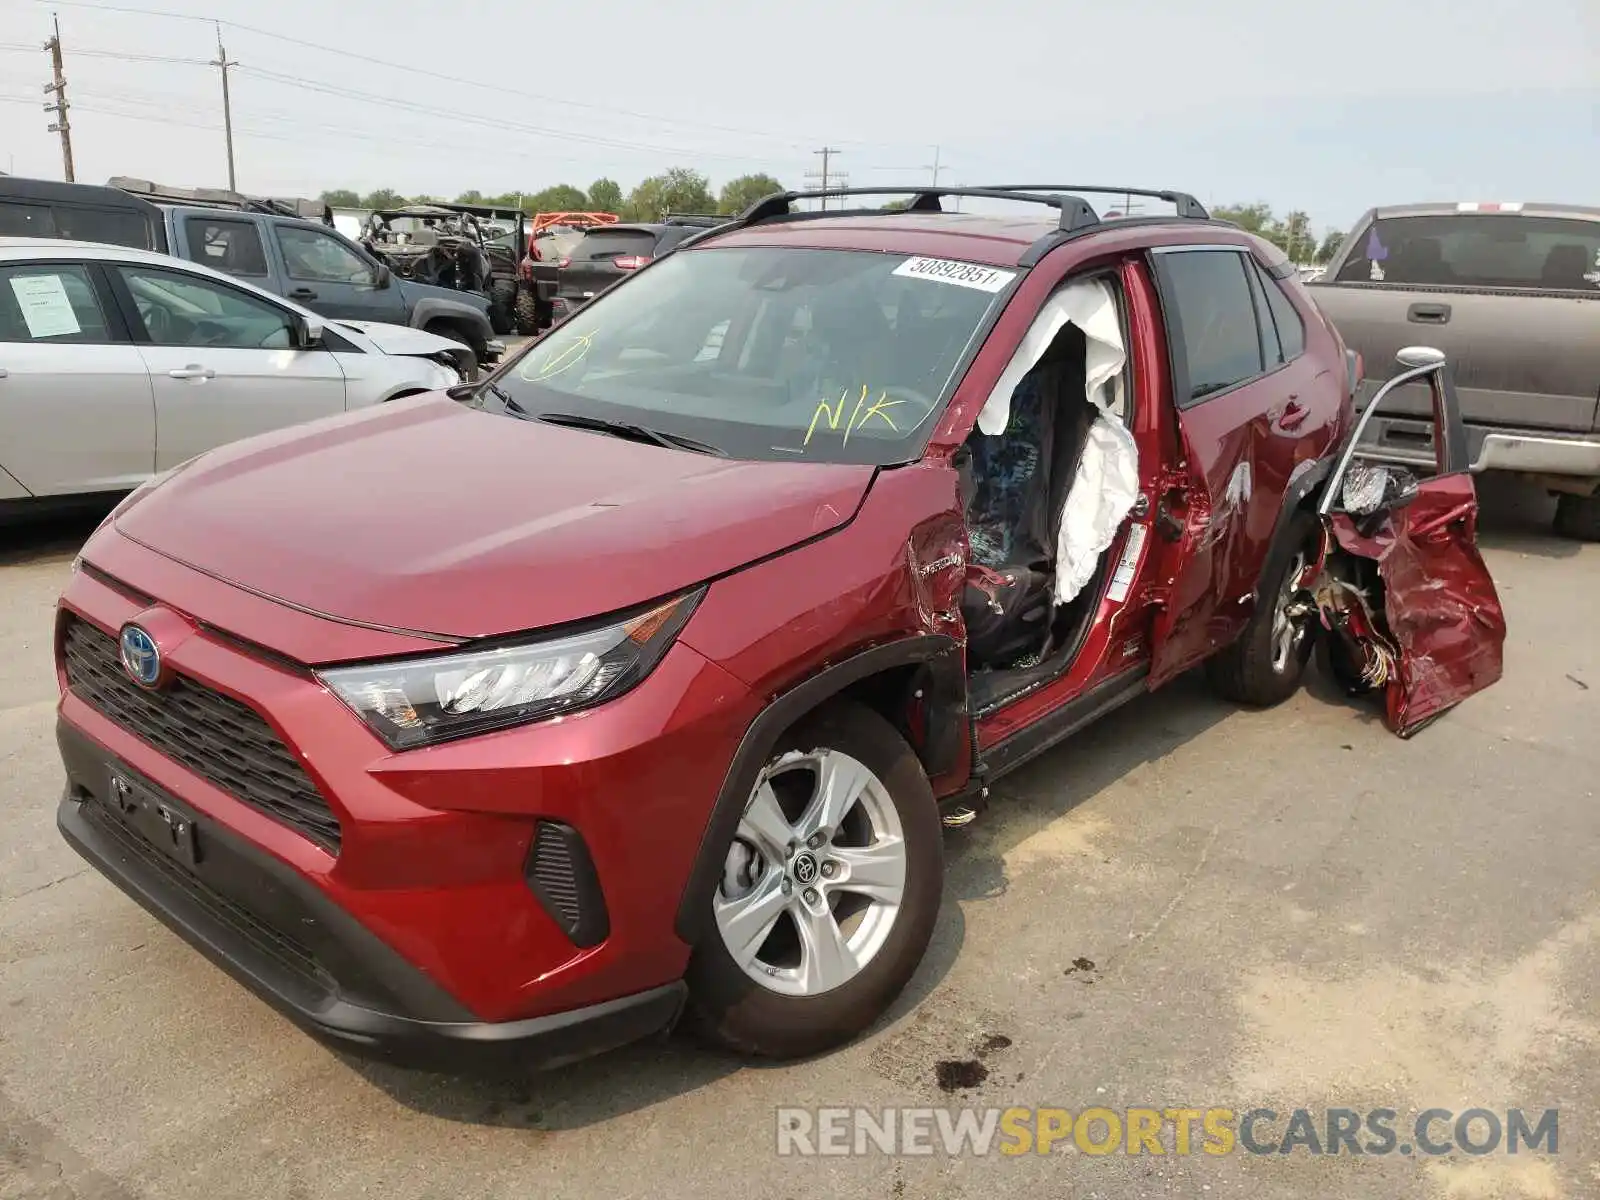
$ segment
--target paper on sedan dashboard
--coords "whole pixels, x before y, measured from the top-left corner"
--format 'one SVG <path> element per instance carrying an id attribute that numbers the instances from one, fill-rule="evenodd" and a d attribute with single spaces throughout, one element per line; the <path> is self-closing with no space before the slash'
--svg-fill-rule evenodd
<path id="1" fill-rule="evenodd" d="M 16 277 L 9 281 L 31 337 L 42 338 L 80 333 L 81 328 L 59 274 Z"/>

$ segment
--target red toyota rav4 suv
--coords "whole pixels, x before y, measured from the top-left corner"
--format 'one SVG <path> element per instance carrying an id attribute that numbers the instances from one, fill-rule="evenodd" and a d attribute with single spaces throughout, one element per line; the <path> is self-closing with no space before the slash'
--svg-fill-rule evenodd
<path id="1" fill-rule="evenodd" d="M 212 958 L 306 1027 L 347 1048 L 456 1063 L 471 1051 L 553 1064 L 672 1026 L 685 1011 L 723 1045 L 778 1057 L 837 1045 L 877 1019 L 918 967 L 941 901 L 943 824 L 969 819 L 994 780 L 1111 709 L 1203 661 L 1225 696 L 1262 705 L 1291 695 L 1318 639 L 1350 690 L 1382 691 L 1393 728 L 1407 734 L 1498 675 L 1504 620 L 1474 542 L 1475 503 L 1447 369 L 1420 349 L 1396 380 L 1433 388 L 1439 475 L 1424 480 L 1350 462 L 1352 361 L 1276 249 L 1167 191 L 1177 215 L 1101 221 L 1075 188 L 964 189 L 1049 218 L 943 213 L 939 193 L 914 192 L 903 211 L 791 212 L 797 193 L 776 196 L 637 272 L 478 385 L 271 434 L 203 455 L 127 498 L 87 543 L 59 607 L 60 743 L 68 780 L 58 825 L 85 858 Z"/>

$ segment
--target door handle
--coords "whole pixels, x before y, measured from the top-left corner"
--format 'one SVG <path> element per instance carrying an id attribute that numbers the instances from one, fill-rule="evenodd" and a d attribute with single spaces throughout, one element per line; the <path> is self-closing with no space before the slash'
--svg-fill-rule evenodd
<path id="1" fill-rule="evenodd" d="M 215 378 L 215 370 L 203 367 L 197 364 L 192 364 L 184 368 L 169 370 L 168 375 L 175 379 L 188 379 L 209 380 Z"/>
<path id="2" fill-rule="evenodd" d="M 1451 306 L 1443 303 L 1423 303 L 1419 302 L 1410 306 L 1407 313 L 1408 320 L 1414 323 L 1433 324 L 1443 325 L 1449 322 L 1451 315 Z"/>
<path id="3" fill-rule="evenodd" d="M 313 289 L 301 287 L 291 291 L 288 294 L 289 298 L 299 300 L 311 300 L 317 298 L 317 294 Z"/>

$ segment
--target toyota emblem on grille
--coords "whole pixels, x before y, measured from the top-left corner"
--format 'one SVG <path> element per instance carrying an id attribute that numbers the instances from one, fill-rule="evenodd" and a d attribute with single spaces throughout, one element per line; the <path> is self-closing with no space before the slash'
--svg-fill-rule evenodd
<path id="1" fill-rule="evenodd" d="M 144 688 L 155 688 L 160 681 L 162 673 L 162 663 L 159 649 L 154 640 L 143 628 L 133 623 L 123 627 L 120 636 L 120 655 L 121 661 L 130 678 Z"/>

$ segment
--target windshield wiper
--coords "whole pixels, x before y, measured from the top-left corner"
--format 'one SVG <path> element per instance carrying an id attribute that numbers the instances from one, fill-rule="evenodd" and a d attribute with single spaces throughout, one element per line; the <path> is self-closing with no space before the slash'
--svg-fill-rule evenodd
<path id="1" fill-rule="evenodd" d="M 681 449 L 696 453 L 725 457 L 725 452 L 713 445 L 680 435 L 659 431 L 635 424 L 576 414 L 558 413 L 540 413 L 537 419 L 550 424 L 593 431 L 670 448 Z"/>

